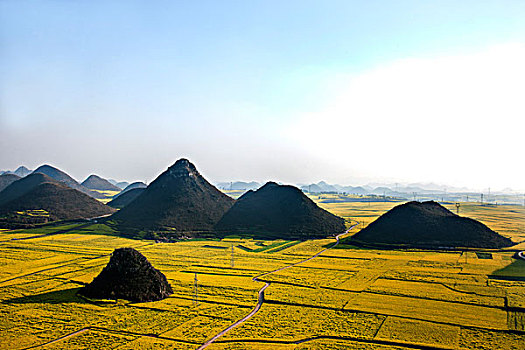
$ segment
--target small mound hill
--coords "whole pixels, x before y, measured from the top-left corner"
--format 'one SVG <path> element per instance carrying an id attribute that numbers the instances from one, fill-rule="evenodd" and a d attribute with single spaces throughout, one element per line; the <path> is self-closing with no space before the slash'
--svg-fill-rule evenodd
<path id="1" fill-rule="evenodd" d="M 115 214 L 111 218 L 123 232 L 138 231 L 157 231 L 170 232 L 170 235 L 181 236 L 193 236 L 203 232 L 209 232 L 224 214 L 233 204 L 234 200 L 221 192 L 207 181 L 197 170 L 194 165 L 185 159 L 180 159 L 159 176 L 134 200 Z"/>
<path id="2" fill-rule="evenodd" d="M 0 194 L 0 213 L 7 214 L 20 211 L 42 209 L 48 212 L 50 220 L 64 220 L 84 218 L 90 218 L 110 214 L 115 210 L 83 193 L 73 189 L 55 180 L 44 174 L 38 173 L 34 173 L 14 182 L 6 188 Z"/>
<path id="3" fill-rule="evenodd" d="M 84 193 L 92 197 L 97 198 L 105 198 L 104 195 L 91 190 L 79 184 L 79 183 L 66 173 L 56 168 L 49 165 L 42 165 L 33 171 L 33 173 L 41 173 L 46 175 L 57 181 L 58 181 L 76 190 Z"/>
<path id="4" fill-rule="evenodd" d="M 269 182 L 256 191 L 249 191 L 239 198 L 233 206 L 221 219 L 215 227 L 217 231 L 226 233 L 251 234 L 264 238 L 300 239 L 321 238 L 331 235 L 341 233 L 345 231 L 344 219 L 338 217 L 319 207 L 299 189 L 293 186 L 279 185 L 273 182 Z"/>
<path id="5" fill-rule="evenodd" d="M 469 218 L 458 216 L 434 201 L 420 202 L 413 201 L 395 207 L 381 216 L 348 240 L 347 244 L 353 240 L 362 242 L 413 246 L 414 247 L 465 247 L 488 248 L 501 248 L 513 245 L 511 240 L 500 235 L 478 221 Z"/>
<path id="6" fill-rule="evenodd" d="M 83 186 L 87 188 L 92 190 L 113 191 L 120 191 L 122 190 L 118 187 L 112 184 L 107 180 L 100 177 L 96 175 L 92 174 L 85 180 L 80 184 Z"/>
<path id="7" fill-rule="evenodd" d="M 122 191 L 122 192 L 117 195 L 118 196 L 127 192 L 133 189 L 142 188 L 146 188 L 147 186 L 145 183 L 141 182 L 135 182 L 126 186 Z"/>
<path id="8" fill-rule="evenodd" d="M 127 205 L 140 195 L 141 193 L 145 191 L 145 188 L 136 188 L 129 190 L 122 194 L 115 197 L 114 199 L 107 203 L 107 205 L 113 208 L 121 209 Z"/>
<path id="9" fill-rule="evenodd" d="M 0 175 L 0 192 L 7 187 L 12 183 L 20 179 L 22 177 L 12 174 L 4 174 Z"/>
<path id="10" fill-rule="evenodd" d="M 114 251 L 107 266 L 102 271 L 92 282 L 81 289 L 79 293 L 89 298 L 102 299 L 124 299 L 135 302 L 145 302 L 161 300 L 171 295 L 173 291 L 164 274 L 154 268 L 148 260 L 140 253 L 132 248 L 119 248 Z"/>

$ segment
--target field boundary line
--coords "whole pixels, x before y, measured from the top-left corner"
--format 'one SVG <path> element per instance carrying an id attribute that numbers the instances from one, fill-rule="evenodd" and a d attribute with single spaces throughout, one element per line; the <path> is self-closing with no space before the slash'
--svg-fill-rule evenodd
<path id="1" fill-rule="evenodd" d="M 219 338 L 234 328 L 240 325 L 255 315 L 259 311 L 262 306 L 264 302 L 264 291 L 270 286 L 271 282 L 264 282 L 266 284 L 258 291 L 258 303 L 250 313 L 241 319 L 237 321 L 217 334 L 200 346 L 197 350 L 201 350 L 206 348 L 213 343 Z M 335 236 L 336 242 L 331 246 L 323 249 L 310 257 L 295 263 L 264 273 L 252 278 L 253 282 L 262 282 L 260 278 L 295 266 L 311 260 L 317 257 L 324 252 L 337 246 L 340 241 L 340 237 L 350 232 L 357 224 L 354 224 L 344 232 L 339 234 Z"/>
<path id="2" fill-rule="evenodd" d="M 235 343 L 235 342 L 250 343 L 277 344 L 300 344 L 312 341 L 325 339 L 328 340 L 340 340 L 371 344 L 393 346 L 401 346 L 405 348 L 425 350 L 453 350 L 457 348 L 437 345 L 414 343 L 397 340 L 382 339 L 382 338 L 377 339 L 353 336 L 337 336 L 323 335 L 321 336 L 315 336 L 297 340 L 256 339 L 251 338 L 237 339 L 229 339 L 216 341 L 218 344 Z"/>

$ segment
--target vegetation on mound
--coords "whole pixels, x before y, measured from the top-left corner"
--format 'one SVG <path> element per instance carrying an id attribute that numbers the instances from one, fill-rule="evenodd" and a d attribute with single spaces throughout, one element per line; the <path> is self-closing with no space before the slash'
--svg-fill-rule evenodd
<path id="1" fill-rule="evenodd" d="M 111 217 L 111 221 L 115 222 L 119 229 L 129 235 L 136 236 L 145 235 L 145 232 L 162 232 L 162 236 L 173 237 L 180 237 L 200 235 L 204 232 L 211 232 L 214 226 L 224 214 L 232 205 L 234 200 L 221 192 L 202 177 L 191 162 L 185 159 L 180 159 L 157 178 L 134 200 Z"/>
<path id="2" fill-rule="evenodd" d="M 83 218 L 90 218 L 105 215 L 112 213 L 114 209 L 108 207 L 87 195 L 64 185 L 43 174 L 34 173 L 13 183 L 0 193 L 0 214 L 3 218 L 3 223 L 8 224 L 35 224 L 49 221 L 78 219 Z M 36 214 L 39 211 L 45 211 L 46 215 L 28 215 L 28 213 Z"/>
<path id="3" fill-rule="evenodd" d="M 4 174 L 0 175 L 0 191 L 1 191 L 7 187 L 12 183 L 20 179 L 21 177 L 18 176 L 13 174 Z"/>
<path id="4" fill-rule="evenodd" d="M 500 235 L 492 230 L 482 223 L 472 219 L 458 216 L 434 201 L 427 202 L 409 202 L 398 206 L 384 214 L 352 237 L 343 240 L 342 243 L 359 245 L 360 242 L 367 244 L 401 245 L 410 247 L 435 248 L 460 247 L 489 248 L 501 248 L 513 245 L 511 240 Z"/>
<path id="5" fill-rule="evenodd" d="M 273 182 L 269 182 L 256 191 L 249 191 L 238 199 L 231 209 L 222 217 L 215 227 L 218 232 L 245 235 L 263 238 L 278 238 L 298 240 L 304 240 L 314 238 L 323 238 L 329 235 L 345 232 L 344 220 L 320 208 L 299 189 L 292 186 L 279 185 Z"/>
<path id="6" fill-rule="evenodd" d="M 83 186 L 66 173 L 52 166 L 48 165 L 43 165 L 35 169 L 33 173 L 39 173 L 47 175 L 55 180 L 64 184 L 67 186 L 77 190 L 95 198 L 104 198 L 104 196 Z"/>
<path id="7" fill-rule="evenodd" d="M 112 191 L 116 191 L 120 192 L 121 190 L 120 188 L 112 184 L 107 180 L 100 177 L 96 175 L 92 174 L 85 181 L 81 183 L 81 185 L 89 189 L 93 190 Z"/>
<path id="8" fill-rule="evenodd" d="M 81 289 L 79 293 L 89 298 L 102 299 L 124 299 L 135 302 L 142 302 L 162 300 L 172 294 L 173 291 L 164 274 L 154 268 L 148 260 L 143 255 L 133 248 L 119 248 L 114 251 L 108 264 L 96 278 L 89 284 Z"/>
<path id="9" fill-rule="evenodd" d="M 130 203 L 136 198 L 143 192 L 144 192 L 145 188 L 136 188 L 129 190 L 115 197 L 110 201 L 106 204 L 109 206 L 113 208 L 120 209 L 124 207 Z"/>

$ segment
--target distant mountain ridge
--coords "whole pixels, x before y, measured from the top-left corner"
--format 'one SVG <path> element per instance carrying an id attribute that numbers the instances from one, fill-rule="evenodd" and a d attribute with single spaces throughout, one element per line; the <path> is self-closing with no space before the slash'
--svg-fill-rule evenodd
<path id="1" fill-rule="evenodd" d="M 236 181 L 234 182 L 223 182 L 217 183 L 217 187 L 224 190 L 254 190 L 258 189 L 261 185 L 260 183 L 254 181 L 250 182 Z"/>
<path id="2" fill-rule="evenodd" d="M 129 185 L 129 182 L 123 181 L 119 182 L 113 179 L 108 179 L 107 181 L 111 183 L 111 184 L 116 186 L 120 188 L 121 190 L 125 188 Z"/>
<path id="3" fill-rule="evenodd" d="M 92 190 L 113 191 L 120 191 L 122 190 L 118 187 L 112 184 L 107 180 L 97 175 L 93 174 L 92 174 L 81 183 L 81 185 L 87 188 Z"/>
<path id="4" fill-rule="evenodd" d="M 39 167 L 32 172 L 35 173 L 41 173 L 46 175 L 56 180 L 57 181 L 61 182 L 70 187 L 88 195 L 94 198 L 104 198 L 104 195 L 91 190 L 83 186 L 66 173 L 52 166 L 46 164 Z"/>
<path id="5" fill-rule="evenodd" d="M 14 171 L 0 171 L 0 175 L 7 174 L 11 174 L 16 175 L 20 177 L 24 177 L 30 174 L 32 171 L 28 169 L 28 168 L 24 166 L 20 166 Z"/>
<path id="6" fill-rule="evenodd" d="M 139 188 L 146 188 L 147 186 L 144 182 L 136 181 L 138 182 L 134 182 L 126 186 L 117 196 L 119 196 L 131 190 Z"/>

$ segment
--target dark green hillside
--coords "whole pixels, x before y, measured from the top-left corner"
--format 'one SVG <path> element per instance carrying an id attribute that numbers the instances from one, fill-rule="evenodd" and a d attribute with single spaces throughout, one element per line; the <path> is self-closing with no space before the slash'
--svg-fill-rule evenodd
<path id="1" fill-rule="evenodd" d="M 111 217 L 111 221 L 125 234 L 136 236 L 141 236 L 152 231 L 159 232 L 170 237 L 183 237 L 200 235 L 205 232 L 210 232 L 224 214 L 233 204 L 234 200 L 221 192 L 202 177 L 191 162 L 185 159 L 180 159 L 152 182 L 138 197 Z"/>
<path id="2" fill-rule="evenodd" d="M 466 247 L 489 248 L 501 248 L 513 245 L 511 240 L 500 235 L 478 221 L 469 218 L 458 216 L 434 201 L 427 202 L 410 202 L 397 206 L 381 216 L 351 238 L 344 240 L 344 243 L 350 244 L 354 241 L 361 242 L 412 246 L 417 247 Z"/>
<path id="3" fill-rule="evenodd" d="M 145 183 L 141 182 L 135 182 L 128 185 L 118 194 L 115 197 L 119 196 L 133 189 L 142 188 L 146 188 L 147 186 Z"/>
<path id="4" fill-rule="evenodd" d="M 291 186 L 279 185 L 273 182 L 269 182 L 256 191 L 249 191 L 238 199 L 234 205 L 223 217 L 216 226 L 216 230 L 221 233 L 251 235 L 263 238 L 300 239 L 322 238 L 341 233 L 345 231 L 344 219 L 336 216 L 319 207 L 298 188 Z"/>
<path id="5" fill-rule="evenodd" d="M 107 203 L 108 206 L 119 209 L 123 208 L 145 191 L 145 188 L 135 188 L 130 190 L 129 190 L 115 197 L 114 198 L 114 199 Z"/>
<path id="6" fill-rule="evenodd" d="M 35 210 L 43 210 L 48 213 L 46 221 L 63 220 L 86 218 L 90 218 L 109 214 L 113 212 L 114 210 L 89 196 L 52 179 L 44 174 L 36 173 L 14 182 L 0 193 L 0 216 L 9 218 L 11 223 L 16 223 L 17 219 L 16 213 Z M 30 217 L 23 217 L 24 223 L 30 223 Z"/>
<path id="7" fill-rule="evenodd" d="M 12 183 L 20 179 L 21 177 L 18 176 L 13 174 L 4 174 L 0 175 L 0 192 Z"/>
<path id="8" fill-rule="evenodd" d="M 105 198 L 105 196 L 101 194 L 91 190 L 81 185 L 75 180 L 70 176 L 64 172 L 56 168 L 49 165 L 43 165 L 35 169 L 33 173 L 41 173 L 46 175 L 70 187 L 86 194 L 92 197 L 97 198 Z"/>

